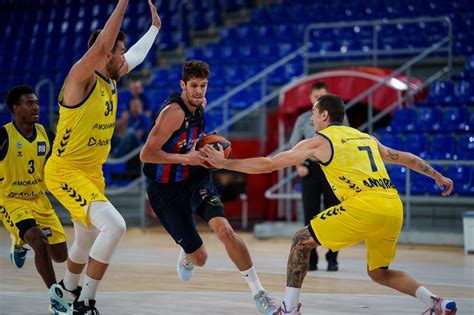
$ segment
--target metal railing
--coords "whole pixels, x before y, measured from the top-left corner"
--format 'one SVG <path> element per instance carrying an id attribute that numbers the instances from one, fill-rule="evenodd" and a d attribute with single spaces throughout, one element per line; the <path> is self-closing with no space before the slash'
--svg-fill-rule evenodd
<path id="1" fill-rule="evenodd" d="M 48 114 L 48 123 L 50 128 L 53 128 L 52 127 L 56 121 L 56 118 L 54 114 L 54 106 L 56 105 L 55 98 L 55 88 L 54 84 L 52 80 L 47 78 L 45 78 L 41 80 L 35 85 L 35 92 L 38 97 L 40 96 L 40 91 L 43 86 L 47 86 L 48 88 L 49 99 L 48 106 L 49 113 Z"/>
<path id="2" fill-rule="evenodd" d="M 260 151 L 263 152 L 263 150 L 266 138 L 266 104 L 274 98 L 278 96 L 280 89 L 277 89 L 272 92 L 268 93 L 268 78 L 272 72 L 284 66 L 296 58 L 303 55 L 307 50 L 307 46 L 304 45 L 286 56 L 267 67 L 252 77 L 243 82 L 220 97 L 206 105 L 206 113 L 221 106 L 223 110 L 222 112 L 223 124 L 216 129 L 226 137 L 229 131 L 229 127 L 233 125 L 237 122 L 256 110 L 261 109 L 260 116 L 259 132 L 260 146 Z M 229 104 L 231 98 L 254 84 L 260 84 L 260 93 L 261 99 L 255 102 L 245 109 L 240 111 L 231 118 L 229 119 L 230 108 Z"/>
<path id="3" fill-rule="evenodd" d="M 394 71 L 387 77 L 371 86 L 370 88 L 358 95 L 346 104 L 346 111 L 365 99 L 368 99 L 367 113 L 368 121 L 359 127 L 360 130 L 368 130 L 369 134 L 373 132 L 373 124 L 407 101 L 412 100 L 413 96 L 435 80 L 447 74 L 449 76 L 452 66 L 452 24 L 448 17 L 422 17 L 424 18 L 408 19 L 384 20 L 326 23 L 311 24 L 306 27 L 305 34 L 304 47 L 308 48 L 310 45 L 310 32 L 316 29 L 321 29 L 330 28 L 330 29 L 341 28 L 371 26 L 373 29 L 373 46 L 371 50 L 363 51 L 354 51 L 350 54 L 333 52 L 322 55 L 308 51 L 304 55 L 304 67 L 306 72 L 309 67 L 309 60 L 314 59 L 332 57 L 355 56 L 372 56 L 373 66 L 377 65 L 378 56 L 390 54 L 416 55 Z M 398 24 L 413 24 L 416 23 L 441 23 L 447 25 L 447 32 L 446 36 L 428 47 L 412 49 L 401 49 L 386 51 L 378 48 L 378 36 L 380 29 L 384 26 Z M 285 216 L 289 221 L 291 217 L 291 200 L 295 199 L 295 195 L 292 191 L 291 182 L 296 176 L 296 173 L 292 172 L 290 168 L 278 171 L 278 183 L 267 190 L 265 194 L 267 198 L 274 199 L 278 199 L 278 217 Z M 373 113 L 373 96 L 376 91 L 383 87 L 397 76 L 405 71 L 408 75 L 408 81 L 406 94 L 374 116 Z M 447 57 L 446 65 L 434 73 L 419 86 L 415 89 L 412 89 L 409 83 L 410 79 L 411 68 L 416 64 L 424 60 L 435 52 L 445 52 Z M 280 129 L 280 147 L 269 155 L 272 155 L 282 151 L 290 146 L 285 140 L 285 131 Z M 276 194 L 281 197 L 275 198 Z"/>
<path id="4" fill-rule="evenodd" d="M 319 29 L 350 28 L 368 26 L 373 27 L 373 46 L 371 50 L 366 50 L 354 51 L 350 53 L 327 53 L 323 55 L 308 51 L 305 55 L 304 61 L 305 69 L 308 68 L 309 60 L 314 59 L 331 57 L 352 56 L 363 56 L 372 55 L 373 66 L 377 65 L 378 55 L 409 55 L 417 55 L 394 71 L 388 76 L 351 100 L 346 105 L 346 110 L 348 110 L 364 99 L 368 98 L 368 104 L 367 108 L 368 112 L 368 132 L 371 133 L 374 121 L 372 120 L 373 114 L 373 94 L 400 74 L 406 72 L 408 73 L 408 83 L 410 78 L 410 70 L 413 66 L 421 61 L 434 52 L 445 52 L 447 58 L 446 63 L 448 64 L 429 78 L 433 78 L 431 82 L 445 74 L 449 76 L 452 66 L 452 44 L 453 40 L 452 31 L 452 23 L 448 17 L 422 17 L 424 18 L 408 19 L 382 20 L 366 21 L 328 23 L 309 24 L 305 30 L 305 45 L 307 48 L 310 44 L 310 35 L 311 31 Z M 439 23 L 447 25 L 447 32 L 446 36 L 428 47 L 418 48 L 388 50 L 382 50 L 378 48 L 379 33 L 382 27 L 390 25 L 407 24 L 418 24 L 421 23 Z M 409 83 L 407 85 L 408 94 L 412 97 L 415 93 L 410 93 L 411 87 Z"/>

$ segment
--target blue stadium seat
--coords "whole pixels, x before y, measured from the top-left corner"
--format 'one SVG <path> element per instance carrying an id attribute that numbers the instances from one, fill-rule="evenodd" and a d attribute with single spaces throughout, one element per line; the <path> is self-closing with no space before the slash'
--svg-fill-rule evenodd
<path id="1" fill-rule="evenodd" d="M 206 61 L 209 61 L 214 60 L 212 61 L 220 60 L 221 58 L 221 46 L 217 44 L 210 44 L 203 49 L 203 56 Z"/>
<path id="2" fill-rule="evenodd" d="M 301 76 L 304 72 L 304 66 L 302 62 L 295 62 L 297 63 L 290 62 L 290 63 L 286 65 L 285 69 L 286 71 L 287 77 L 291 79 L 292 78 Z"/>
<path id="3" fill-rule="evenodd" d="M 450 165 L 446 173 L 446 176 L 452 179 L 454 183 L 454 193 L 462 195 L 474 195 L 474 188 L 472 182 L 473 168 L 470 166 L 458 166 Z"/>
<path id="4" fill-rule="evenodd" d="M 409 175 L 413 176 L 413 183 L 411 187 L 411 191 L 413 195 L 425 195 L 423 194 L 437 195 L 441 193 L 441 190 L 437 186 L 433 179 L 417 172 L 413 172 Z M 439 165 L 432 165 L 434 169 L 442 173 L 445 173 L 443 167 Z"/>
<path id="5" fill-rule="evenodd" d="M 406 192 L 406 174 L 407 170 L 406 167 L 399 165 L 390 165 L 387 170 L 388 170 L 389 175 L 392 182 L 400 193 L 403 194 Z"/>
<path id="6" fill-rule="evenodd" d="M 465 134 L 460 137 L 457 147 L 456 154 L 456 158 L 459 160 L 474 160 L 474 134 Z"/>
<path id="7" fill-rule="evenodd" d="M 157 88 L 163 87 L 167 87 L 169 83 L 169 70 L 164 68 L 159 68 L 152 72 L 152 78 L 151 85 L 154 87 L 159 87 Z"/>
<path id="8" fill-rule="evenodd" d="M 263 26 L 259 26 L 256 30 L 257 38 L 258 40 L 267 41 L 275 41 L 275 37 L 274 34 L 273 29 L 271 26 L 267 25 L 261 25 Z"/>
<path id="9" fill-rule="evenodd" d="M 428 98 L 428 102 L 435 105 L 442 105 L 451 103 L 453 101 L 454 91 L 454 86 L 451 81 L 447 81 L 437 80 L 432 83 Z"/>
<path id="10" fill-rule="evenodd" d="M 222 66 L 216 66 L 211 69 L 211 73 L 209 81 L 209 87 L 208 92 L 210 88 L 214 89 L 215 88 L 224 88 L 225 86 L 225 68 Z"/>
<path id="11" fill-rule="evenodd" d="M 444 110 L 440 131 L 451 132 L 451 131 L 458 132 L 463 132 L 468 130 L 469 128 L 467 124 L 468 123 L 469 113 L 465 107 L 449 107 Z"/>
<path id="12" fill-rule="evenodd" d="M 186 52 L 186 56 L 187 60 L 195 59 L 198 60 L 202 60 L 203 58 L 203 48 L 199 47 L 189 47 Z"/>
<path id="13" fill-rule="evenodd" d="M 388 133 L 382 135 L 379 140 L 382 144 L 394 149 L 400 150 L 404 150 L 401 134 L 396 134 Z"/>
<path id="14" fill-rule="evenodd" d="M 261 7 L 253 10 L 251 16 L 251 21 L 253 24 L 260 25 L 264 25 L 271 24 L 271 17 L 267 8 L 263 7 Z"/>
<path id="15" fill-rule="evenodd" d="M 462 80 L 457 83 L 454 92 L 457 103 L 463 104 L 470 103 L 474 103 L 474 81 L 472 81 Z"/>
<path id="16" fill-rule="evenodd" d="M 454 155 L 455 151 L 456 141 L 452 135 L 437 134 L 433 136 L 433 137 L 429 151 L 428 158 L 433 160 L 452 159 Z"/>
<path id="17" fill-rule="evenodd" d="M 415 131 L 417 124 L 417 114 L 415 108 L 403 108 L 396 111 L 392 119 L 390 126 L 394 132 L 408 132 Z"/>
<path id="18" fill-rule="evenodd" d="M 236 45 L 238 43 L 239 39 L 238 32 L 236 28 L 234 27 L 229 27 L 221 29 L 220 34 L 220 42 L 224 44 L 232 45 Z"/>
<path id="19" fill-rule="evenodd" d="M 410 134 L 406 136 L 405 143 L 405 151 L 415 154 L 423 158 L 424 160 L 427 156 L 428 152 L 428 135 L 426 134 Z"/>
<path id="20" fill-rule="evenodd" d="M 218 126 L 222 125 L 223 121 L 224 121 L 223 116 L 223 112 L 221 108 L 213 108 L 213 109 L 205 111 L 206 127 L 205 129 L 207 133 L 214 131 Z"/>
<path id="21" fill-rule="evenodd" d="M 221 55 L 223 60 L 225 60 L 225 64 L 239 64 L 240 52 L 238 47 L 234 45 L 229 45 L 231 46 L 222 46 L 221 51 Z"/>
<path id="22" fill-rule="evenodd" d="M 430 178 L 418 173 L 414 172 L 410 173 L 414 178 L 413 182 L 411 186 L 411 194 L 414 195 L 418 195 L 433 194 L 435 182 Z"/>
<path id="23" fill-rule="evenodd" d="M 205 13 L 205 19 L 209 27 L 216 27 L 220 25 L 221 24 L 220 13 L 218 10 L 206 10 Z"/>
<path id="24" fill-rule="evenodd" d="M 258 36 L 257 32 L 259 28 L 249 24 L 246 24 L 241 26 L 237 29 L 238 37 L 241 43 L 253 43 L 257 42 Z"/>
<path id="25" fill-rule="evenodd" d="M 420 131 L 429 132 L 438 132 L 441 126 L 440 121 L 441 123 L 441 111 L 437 108 L 423 107 L 419 109 L 417 122 L 416 125 L 416 130 Z"/>
<path id="26" fill-rule="evenodd" d="M 278 50 L 278 48 L 276 44 L 271 44 L 269 45 L 259 45 L 258 47 L 258 51 L 259 57 L 261 61 L 267 64 L 270 64 L 275 62 L 278 60 L 278 56 L 279 55 L 274 52 Z"/>
<path id="27" fill-rule="evenodd" d="M 192 29 L 195 30 L 203 30 L 209 27 L 209 24 L 207 19 L 203 17 L 203 13 L 198 11 L 192 11 L 188 16 L 188 22 Z"/>
<path id="28" fill-rule="evenodd" d="M 248 108 L 251 104 L 250 100 L 249 99 L 249 94 L 247 89 L 246 89 L 237 93 L 236 95 L 232 96 L 229 102 L 231 109 L 243 109 Z"/>
<path id="29" fill-rule="evenodd" d="M 463 73 L 465 77 L 469 78 L 474 79 L 474 54 L 473 56 L 469 56 L 464 65 Z"/>
<path id="30" fill-rule="evenodd" d="M 247 64 L 258 64 L 259 62 L 259 57 L 258 48 L 254 45 L 245 45 L 247 46 L 242 46 L 240 49 L 240 55 L 242 60 Z"/>
<path id="31" fill-rule="evenodd" d="M 245 79 L 240 71 L 235 67 L 226 67 L 225 71 L 226 83 L 228 85 L 232 86 L 236 86 L 240 84 L 245 81 Z"/>

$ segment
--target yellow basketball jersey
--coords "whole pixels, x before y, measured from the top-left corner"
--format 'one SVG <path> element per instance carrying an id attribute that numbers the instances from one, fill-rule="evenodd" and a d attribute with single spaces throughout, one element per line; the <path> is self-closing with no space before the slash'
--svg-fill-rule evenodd
<path id="1" fill-rule="evenodd" d="M 368 191 L 391 195 L 399 195 L 391 181 L 385 167 L 379 152 L 377 143 L 371 136 L 356 129 L 337 124 L 333 124 L 318 133 L 330 141 L 333 151 L 330 162 L 322 163 L 322 169 L 335 194 L 341 202 L 354 195 L 360 192 Z"/>
<path id="2" fill-rule="evenodd" d="M 68 107 L 62 106 L 64 85 L 59 96 L 59 104 L 60 106 L 57 133 L 53 146 L 52 158 L 76 167 L 88 168 L 101 166 L 106 160 L 111 147 L 111 141 L 116 121 L 117 92 L 115 80 L 107 79 L 96 71 L 96 82 L 87 96 L 79 105 Z"/>
<path id="3" fill-rule="evenodd" d="M 28 138 L 19 131 L 14 123 L 9 123 L 4 126 L 7 132 L 8 138 L 8 150 L 6 156 L 0 163 L 0 173 L 3 179 L 0 187 L 2 192 L 3 197 L 10 197 L 24 199 L 34 199 L 45 194 L 46 188 L 44 180 L 44 167 L 46 160 L 51 148 L 51 144 L 44 126 L 35 123 L 35 131 L 32 137 Z"/>

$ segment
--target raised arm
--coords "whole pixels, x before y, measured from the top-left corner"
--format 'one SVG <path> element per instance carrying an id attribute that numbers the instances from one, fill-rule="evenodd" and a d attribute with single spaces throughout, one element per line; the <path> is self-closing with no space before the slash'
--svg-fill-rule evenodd
<path id="1" fill-rule="evenodd" d="M 398 151 L 383 145 L 378 140 L 374 138 L 377 142 L 379 151 L 383 160 L 389 163 L 403 165 L 419 173 L 434 179 L 438 187 L 443 190 L 442 195 L 445 196 L 449 196 L 453 189 L 453 181 L 449 178 L 445 177 L 425 161 L 421 158 L 411 153 L 402 151 Z"/>
<path id="2" fill-rule="evenodd" d="M 161 27 L 161 20 L 158 14 L 155 6 L 151 0 L 148 0 L 152 20 L 152 24 L 148 31 L 126 52 L 124 56 L 125 60 L 124 66 L 120 69 L 120 77 L 130 72 L 137 66 L 142 63 L 152 46 L 158 34 Z"/>
<path id="3" fill-rule="evenodd" d="M 215 167 L 220 168 L 237 171 L 250 174 L 268 173 L 280 169 L 300 163 L 309 158 L 317 160 L 326 160 L 322 157 L 328 156 L 326 150 L 330 147 L 325 145 L 323 137 L 316 137 L 310 139 L 304 140 L 300 142 L 292 149 L 280 153 L 272 157 L 262 157 L 242 159 L 227 159 L 223 158 L 223 153 L 216 150 L 211 146 L 209 144 L 200 150 L 206 155 L 202 159 Z"/>
<path id="4" fill-rule="evenodd" d="M 195 142 L 192 150 L 186 154 L 180 154 L 168 153 L 162 150 L 162 147 L 175 131 L 179 129 L 184 119 L 185 115 L 178 104 L 171 104 L 164 109 L 157 117 L 155 126 L 151 129 L 146 142 L 140 153 L 140 160 L 146 163 L 173 164 L 196 165 L 202 165 L 199 151 L 194 150 Z"/>
<path id="5" fill-rule="evenodd" d="M 121 26 L 128 2 L 128 0 L 120 0 L 94 43 L 77 63 L 70 70 L 67 81 L 69 83 L 87 85 L 87 81 L 94 80 L 94 71 L 104 62 L 106 57 L 112 50 L 115 44 L 117 36 L 120 30 Z"/>

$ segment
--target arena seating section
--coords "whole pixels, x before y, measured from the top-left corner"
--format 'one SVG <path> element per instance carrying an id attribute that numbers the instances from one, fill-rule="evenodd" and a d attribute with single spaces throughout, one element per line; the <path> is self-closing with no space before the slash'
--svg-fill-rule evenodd
<path id="1" fill-rule="evenodd" d="M 211 64 L 212 76 L 207 99 L 211 101 L 297 48 L 303 43 L 304 28 L 311 23 L 406 18 L 426 16 L 449 16 L 453 24 L 454 43 L 453 47 L 455 56 L 474 55 L 474 33 L 469 31 L 474 25 L 474 2 L 470 0 L 438 1 L 433 0 L 413 1 L 368 0 L 342 1 L 284 0 L 272 5 L 258 7 L 255 0 L 170 0 L 157 2 L 163 25 L 158 39 L 142 68 L 152 69 L 152 77 L 145 88 L 157 107 L 172 89 L 178 88 L 180 76 L 180 64 L 159 68 L 156 56 L 163 52 L 172 52 L 178 48 L 185 49 L 187 58 L 202 58 Z M 0 94 L 3 99 L 9 87 L 21 83 L 34 85 L 44 78 L 52 79 L 56 96 L 71 64 L 82 56 L 86 49 L 88 36 L 92 30 L 102 27 L 116 4 L 115 0 L 90 1 L 86 0 L 0 0 L 0 83 Z M 417 153 L 428 159 L 474 159 L 474 57 L 469 57 L 463 72 L 454 76 L 452 81 L 438 81 L 433 84 L 427 102 L 396 111 L 390 126 L 377 132 L 387 145 Z M 314 39 L 310 47 L 311 51 L 323 54 L 333 51 L 341 52 L 371 48 L 373 31 L 363 26 L 339 30 L 326 29 L 312 32 L 309 39 Z M 440 39 L 447 31 L 438 25 L 420 23 L 408 27 L 397 25 L 381 29 L 379 46 L 386 50 L 398 48 L 423 47 Z M 146 1 L 130 1 L 123 26 L 129 38 L 129 43 L 133 43 L 148 29 L 150 22 L 149 9 Z M 447 171 L 456 180 L 456 193 L 472 196 L 473 169 L 466 166 L 450 166 Z M 269 84 L 282 85 L 303 73 L 302 60 L 298 59 L 272 75 Z M 230 102 L 231 109 L 237 110 L 245 108 L 260 97 L 260 89 L 250 88 L 236 95 Z M 217 29 L 218 41 L 202 46 L 192 46 L 191 35 L 210 29 Z M 412 176 L 413 194 L 423 193 L 428 186 L 430 193 L 438 193 L 423 176 Z M 232 13 L 246 11 L 249 18 L 245 23 L 224 26 L 225 19 Z M 391 166 L 390 171 L 395 183 L 404 182 L 405 169 Z M 0 105 L 0 124 L 11 118 L 4 105 Z M 119 96 L 121 110 L 125 107 L 128 92 L 123 88 Z M 208 123 L 211 129 L 220 124 L 218 115 L 213 115 Z M 42 106 L 41 122 L 47 124 L 48 106 Z M 46 89 L 41 89 L 40 100 L 47 99 Z"/>

